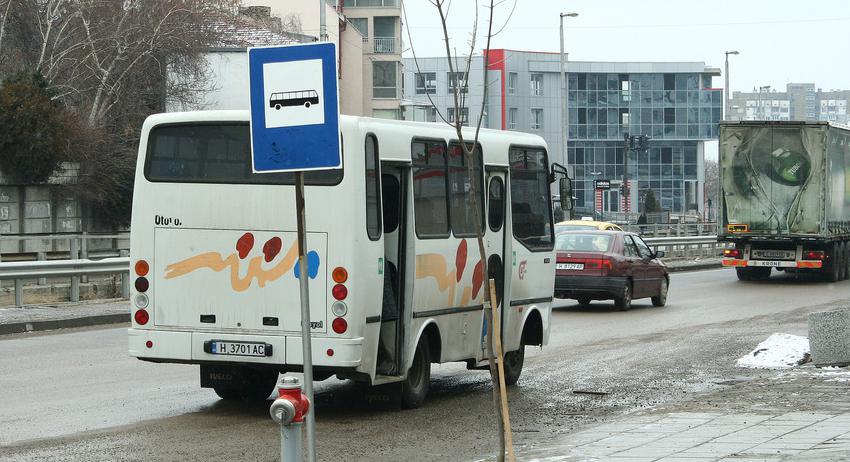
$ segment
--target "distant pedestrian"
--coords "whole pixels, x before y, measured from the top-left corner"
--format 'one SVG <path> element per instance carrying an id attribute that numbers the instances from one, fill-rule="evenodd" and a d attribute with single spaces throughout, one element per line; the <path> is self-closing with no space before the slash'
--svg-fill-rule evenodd
<path id="1" fill-rule="evenodd" d="M 637 221 L 638 226 L 639 225 L 643 225 L 647 224 L 647 218 L 645 213 L 641 213 Z M 646 226 L 640 226 L 640 233 L 644 235 L 645 231 Z"/>

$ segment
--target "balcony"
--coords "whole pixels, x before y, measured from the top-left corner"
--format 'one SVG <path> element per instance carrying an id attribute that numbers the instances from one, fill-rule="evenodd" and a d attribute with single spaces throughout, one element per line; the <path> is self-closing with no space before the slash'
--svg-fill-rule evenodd
<path id="1" fill-rule="evenodd" d="M 392 37 L 376 37 L 372 39 L 372 53 L 379 54 L 396 54 L 400 53 L 399 48 L 399 42 L 396 38 Z"/>

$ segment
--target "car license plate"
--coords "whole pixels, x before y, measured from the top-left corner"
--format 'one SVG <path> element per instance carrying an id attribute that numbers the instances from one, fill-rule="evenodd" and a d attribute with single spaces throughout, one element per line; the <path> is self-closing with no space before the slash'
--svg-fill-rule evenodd
<path id="1" fill-rule="evenodd" d="M 212 340 L 208 342 L 208 348 L 204 348 L 209 353 L 217 355 L 251 356 L 258 357 L 262 357 L 271 356 L 272 350 L 270 345 L 263 343 Z"/>
<path id="2" fill-rule="evenodd" d="M 556 269 L 561 270 L 583 270 L 584 268 L 584 264 L 580 263 L 560 263 L 556 264 Z"/>

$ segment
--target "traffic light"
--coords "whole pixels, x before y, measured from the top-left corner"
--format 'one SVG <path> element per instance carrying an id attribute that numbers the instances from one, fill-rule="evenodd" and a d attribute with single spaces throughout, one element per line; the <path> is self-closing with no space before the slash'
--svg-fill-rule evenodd
<path id="1" fill-rule="evenodd" d="M 622 197 L 628 197 L 629 195 L 629 189 L 626 184 L 621 184 L 620 187 L 620 193 Z"/>

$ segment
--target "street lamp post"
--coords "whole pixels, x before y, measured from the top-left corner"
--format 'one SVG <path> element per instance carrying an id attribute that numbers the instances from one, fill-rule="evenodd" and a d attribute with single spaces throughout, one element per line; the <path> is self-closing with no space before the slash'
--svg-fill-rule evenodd
<path id="1" fill-rule="evenodd" d="M 725 52 L 725 93 L 724 116 L 723 120 L 729 120 L 729 109 L 731 101 L 730 79 L 729 74 L 729 55 L 738 55 L 740 52 L 733 50 Z"/>
<path id="2" fill-rule="evenodd" d="M 567 146 L 568 140 L 568 125 L 569 121 L 568 106 L 568 85 L 566 75 L 566 70 L 564 44 L 564 17 L 577 17 L 578 13 L 569 12 L 569 13 L 560 13 L 560 73 L 562 100 L 562 121 L 561 125 L 563 150 L 562 151 L 562 163 L 567 166 L 568 152 Z"/>
<path id="3" fill-rule="evenodd" d="M 761 95 L 763 91 L 768 92 L 770 92 L 769 91 L 771 87 L 770 85 L 764 85 L 766 86 L 761 86 L 759 87 L 758 98 L 758 109 L 759 115 L 761 120 L 764 120 L 764 113 L 763 102 L 761 96 Z"/>

